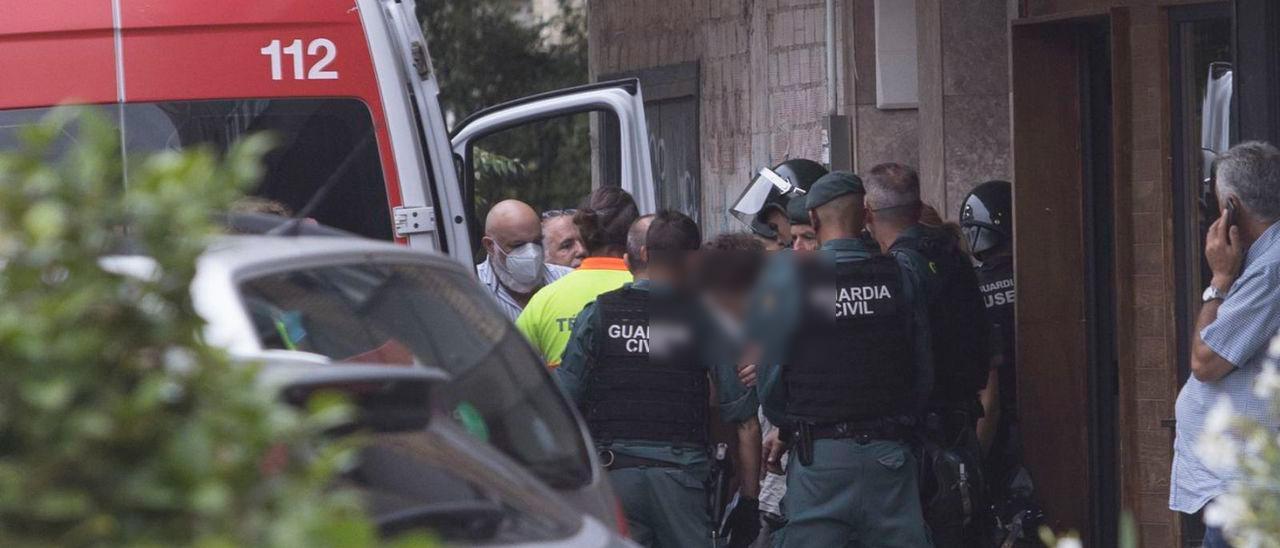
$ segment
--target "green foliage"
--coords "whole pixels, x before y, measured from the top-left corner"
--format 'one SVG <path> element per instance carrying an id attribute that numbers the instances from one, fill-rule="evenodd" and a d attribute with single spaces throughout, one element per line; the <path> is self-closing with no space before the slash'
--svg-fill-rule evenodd
<path id="1" fill-rule="evenodd" d="M 520 2 L 509 0 L 420 0 L 417 5 L 441 87 L 441 104 L 447 118 L 454 123 L 483 108 L 531 94 L 587 83 L 588 78 L 585 10 L 580 2 L 560 1 L 557 15 L 545 21 L 534 21 L 520 14 Z M 514 197 L 542 209 L 572 207 L 591 190 L 591 132 L 589 116 L 585 114 L 536 124 L 496 134 L 477 142 L 476 189 L 475 217 L 481 220 L 492 203 Z"/>
<path id="2" fill-rule="evenodd" d="M 224 209 L 263 174 L 260 159 L 270 144 L 263 136 L 246 138 L 221 158 L 210 150 L 162 153 L 130 162 L 128 191 L 124 193 L 118 129 L 92 113 L 61 109 L 44 124 L 24 129 L 24 149 L 0 154 L 0 290 L 0 360 L 6 370 L 0 382 L 0 545 L 259 546 L 365 546 L 376 543 L 376 534 L 351 493 L 330 489 L 331 478 L 353 457 L 351 444 L 327 442 L 321 432 L 350 415 L 342 403 L 319 405 L 309 413 L 293 412 L 256 384 L 254 368 L 232 365 L 224 354 L 201 341 L 202 322 L 194 312 L 189 289 L 197 258 L 217 229 L 209 212 Z M 100 259 L 125 247 L 127 241 L 153 254 L 156 272 L 144 279 L 107 272 Z M 53 146 L 64 133 L 74 136 L 69 149 L 54 159 Z"/>

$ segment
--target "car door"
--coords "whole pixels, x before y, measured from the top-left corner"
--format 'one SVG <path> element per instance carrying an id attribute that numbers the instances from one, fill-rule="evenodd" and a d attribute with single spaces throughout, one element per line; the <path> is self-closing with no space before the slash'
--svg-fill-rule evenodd
<path id="1" fill-rule="evenodd" d="M 617 185 L 632 194 L 641 213 L 652 213 L 657 206 L 643 98 L 639 81 L 635 78 L 589 84 L 526 97 L 484 109 L 463 120 L 452 132 L 451 143 L 464 194 L 470 201 L 467 210 L 475 229 L 479 228 L 483 210 L 494 200 L 504 197 L 534 197 L 525 200 L 544 213 L 553 209 L 572 208 L 592 189 L 604 185 Z M 561 185 L 559 189 L 526 188 L 532 185 Z M 496 188 L 493 179 L 501 179 L 506 188 Z M 565 178 L 577 179 L 577 184 L 565 183 Z M 589 133 L 589 143 L 582 139 Z"/>

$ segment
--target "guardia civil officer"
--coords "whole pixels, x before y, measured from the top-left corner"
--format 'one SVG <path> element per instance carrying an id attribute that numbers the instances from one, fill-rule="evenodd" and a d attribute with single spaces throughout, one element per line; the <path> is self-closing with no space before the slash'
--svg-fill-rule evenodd
<path id="1" fill-rule="evenodd" d="M 970 248 L 978 264 L 976 269 L 989 321 L 993 324 L 999 358 L 996 370 L 998 380 L 995 387 L 1000 412 L 994 430 L 994 438 L 987 453 L 986 470 L 994 495 L 1002 497 L 1014 471 L 1020 467 L 1020 444 L 1017 436 L 1016 377 L 1015 373 L 1016 339 L 1014 319 L 1015 294 L 1012 244 L 1013 226 L 1011 203 L 1011 183 L 994 180 L 982 183 L 967 195 L 961 207 L 960 222 Z"/>
<path id="2" fill-rule="evenodd" d="M 983 510 L 986 506 L 981 470 L 981 452 L 976 429 L 978 419 L 985 414 L 978 395 L 990 381 L 992 353 L 983 300 L 971 260 L 962 250 L 956 236 L 940 227 L 921 225 L 921 205 L 918 174 L 911 168 L 894 162 L 873 166 L 866 180 L 867 224 L 882 250 L 921 274 L 928 311 L 935 376 L 924 428 L 922 485 L 925 516 L 937 547 L 975 546 L 982 543 L 992 527 Z"/>
<path id="3" fill-rule="evenodd" d="M 709 381 L 714 383 L 721 420 L 738 424 L 738 460 L 742 500 L 730 521 L 736 543 L 749 544 L 759 530 L 757 507 L 760 435 L 755 392 L 739 383 L 730 345 L 688 290 L 687 280 L 693 252 L 700 247 L 700 232 L 692 219 L 675 211 L 662 211 L 652 218 L 641 253 L 648 267 L 636 275 L 636 281 L 600 295 L 579 314 L 562 362 L 554 377 L 583 414 L 624 511 L 633 540 L 645 546 L 689 547 L 709 544 L 712 525 L 704 483 L 709 476 L 708 439 Z"/>
<path id="4" fill-rule="evenodd" d="M 784 161 L 771 168 L 765 168 L 760 170 L 729 209 L 729 213 L 749 227 L 751 231 L 766 247 L 769 252 L 792 248 L 794 235 L 790 232 L 792 219 L 788 206 L 791 198 L 802 197 L 819 178 L 828 173 L 827 169 L 817 162 L 807 159 L 797 158 Z"/>
<path id="5" fill-rule="evenodd" d="M 930 546 L 918 499 L 916 462 L 906 441 L 930 391 L 932 375 L 928 326 L 919 279 L 895 261 L 858 239 L 864 223 L 863 182 L 850 172 L 834 172 L 821 178 L 806 195 L 810 221 L 822 246 L 817 253 L 792 255 L 772 262 L 757 292 L 747 326 L 748 333 L 763 344 L 758 387 L 765 415 L 785 433 L 781 442 L 791 447 L 783 509 L 789 521 L 774 535 L 774 546 Z M 780 452 L 771 447 L 767 452 L 771 467 L 776 467 Z"/>

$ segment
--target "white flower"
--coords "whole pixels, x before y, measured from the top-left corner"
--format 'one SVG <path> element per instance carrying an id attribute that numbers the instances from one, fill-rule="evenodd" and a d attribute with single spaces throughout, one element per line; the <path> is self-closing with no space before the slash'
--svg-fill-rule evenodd
<path id="1" fill-rule="evenodd" d="M 1225 436 L 1202 435 L 1196 446 L 1196 454 L 1207 467 L 1215 471 L 1224 472 L 1235 469 L 1240 451 L 1237 442 Z"/>
<path id="2" fill-rule="evenodd" d="M 1280 333 L 1278 335 L 1272 338 L 1268 347 L 1268 354 L 1271 358 L 1276 359 L 1280 359 Z"/>
<path id="3" fill-rule="evenodd" d="M 1280 393 L 1280 374 L 1274 362 L 1269 361 L 1263 367 L 1261 372 L 1256 379 L 1253 388 L 1253 392 L 1256 397 L 1263 399 L 1273 397 L 1274 394 Z"/>
<path id="4" fill-rule="evenodd" d="M 1205 423 L 1204 434 L 1209 435 L 1223 435 L 1227 433 L 1235 416 L 1234 410 L 1229 399 L 1225 396 L 1221 396 L 1207 415 Z"/>
<path id="5" fill-rule="evenodd" d="M 1080 539 L 1073 537 L 1058 538 L 1055 548 L 1083 548 L 1083 545 Z"/>
<path id="6" fill-rule="evenodd" d="M 1217 497 L 1205 508 L 1204 521 L 1206 525 L 1223 528 L 1232 528 L 1244 518 L 1248 511 L 1245 501 L 1233 494 L 1225 494 Z"/>
<path id="7" fill-rule="evenodd" d="M 1231 406 L 1231 399 L 1222 395 L 1208 412 L 1208 416 L 1204 417 L 1204 435 L 1225 435 L 1231 427 L 1231 421 L 1235 420 L 1235 408 Z"/>

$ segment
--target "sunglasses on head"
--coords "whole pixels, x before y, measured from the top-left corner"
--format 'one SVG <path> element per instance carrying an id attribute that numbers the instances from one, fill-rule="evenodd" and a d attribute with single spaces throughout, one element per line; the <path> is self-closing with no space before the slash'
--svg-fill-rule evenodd
<path id="1" fill-rule="evenodd" d="M 541 220 L 547 220 L 564 216 L 573 216 L 578 210 L 570 208 L 568 209 L 558 209 L 548 210 L 541 213 Z"/>

